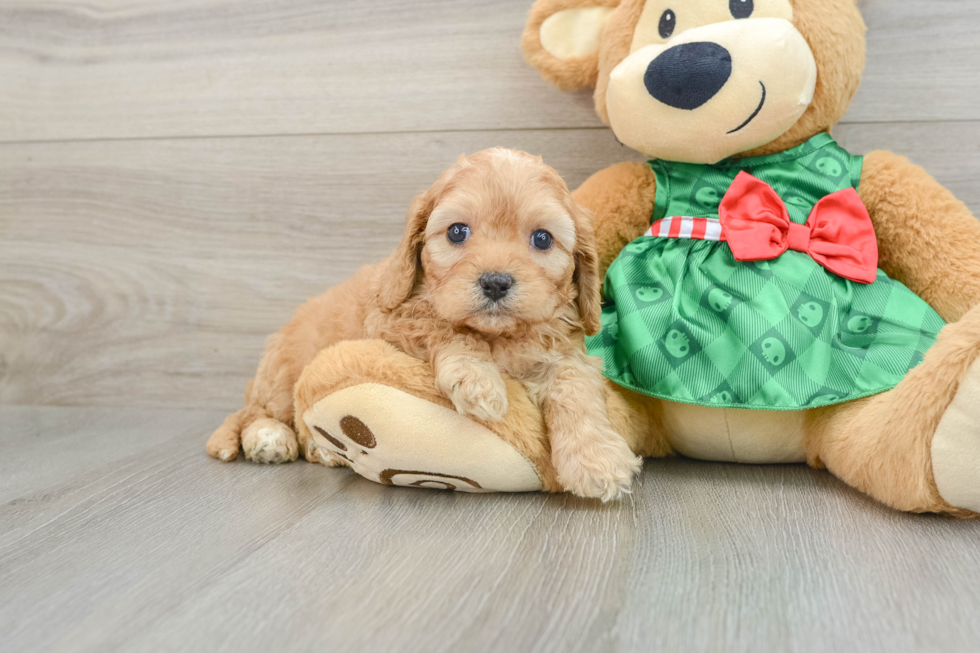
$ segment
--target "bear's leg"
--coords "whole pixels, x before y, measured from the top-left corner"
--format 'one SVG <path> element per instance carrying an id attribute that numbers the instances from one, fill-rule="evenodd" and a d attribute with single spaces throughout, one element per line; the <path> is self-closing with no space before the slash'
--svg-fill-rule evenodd
<path id="1" fill-rule="evenodd" d="M 840 479 L 892 507 L 912 512 L 941 512 L 969 518 L 980 512 L 980 334 L 980 311 L 979 307 L 971 310 L 958 322 L 947 325 L 920 365 L 914 369 L 891 391 L 864 399 L 810 411 L 804 427 L 808 460 L 812 466 L 825 467 Z"/>
<path id="2" fill-rule="evenodd" d="M 437 391 L 430 365 L 382 341 L 345 341 L 322 351 L 304 370 L 295 388 L 295 420 L 301 446 L 319 450 L 321 457 L 335 456 L 364 478 L 383 484 L 474 492 L 493 491 L 560 491 L 552 465 L 542 414 L 530 401 L 520 383 L 507 379 L 509 409 L 503 422 L 481 422 L 458 414 L 451 401 Z"/>
<path id="3" fill-rule="evenodd" d="M 482 422 L 462 416 L 454 408 L 452 402 L 437 391 L 430 366 L 382 341 L 345 341 L 325 350 L 305 369 L 295 389 L 296 424 L 301 449 L 308 446 L 324 456 L 333 456 L 366 478 L 378 483 L 466 491 L 562 491 L 553 464 L 542 411 L 530 401 L 522 384 L 507 378 L 508 409 L 503 422 Z M 663 449 L 652 444 L 649 434 L 655 422 L 644 398 L 626 393 L 609 392 L 610 421 L 638 453 L 663 453 Z"/>

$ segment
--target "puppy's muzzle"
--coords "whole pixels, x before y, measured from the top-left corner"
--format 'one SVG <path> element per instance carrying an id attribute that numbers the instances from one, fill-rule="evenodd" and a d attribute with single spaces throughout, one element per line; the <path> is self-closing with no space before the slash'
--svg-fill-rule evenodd
<path id="1" fill-rule="evenodd" d="M 727 49 L 715 43 L 707 42 L 696 42 L 678 45 L 663 52 L 650 63 L 644 76 L 644 83 L 650 95 L 664 104 L 678 109 L 693 110 L 703 106 L 723 88 L 732 75 L 732 57 Z"/>
<path id="2" fill-rule="evenodd" d="M 509 274 L 497 272 L 487 272 L 480 275 L 478 282 L 483 292 L 484 296 L 493 301 L 498 301 L 505 297 L 513 286 L 515 282 L 514 277 Z"/>

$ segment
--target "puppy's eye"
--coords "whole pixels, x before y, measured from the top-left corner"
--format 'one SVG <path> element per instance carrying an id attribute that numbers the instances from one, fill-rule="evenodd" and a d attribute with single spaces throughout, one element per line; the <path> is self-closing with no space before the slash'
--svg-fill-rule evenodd
<path id="1" fill-rule="evenodd" d="M 664 39 L 668 39 L 673 33 L 676 27 L 676 16 L 673 10 L 669 9 L 662 14 L 659 24 L 659 34 Z"/>
<path id="2" fill-rule="evenodd" d="M 547 230 L 537 230 L 532 234 L 531 243 L 534 248 L 542 251 L 549 250 L 553 245 L 553 237 Z"/>
<path id="3" fill-rule="evenodd" d="M 737 19 L 742 19 L 750 17 L 754 10 L 754 0 L 730 0 L 730 11 L 733 17 Z"/>
<path id="4" fill-rule="evenodd" d="M 470 233 L 470 229 L 468 225 L 461 223 L 455 223 L 448 228 L 447 233 L 447 237 L 450 242 L 454 244 L 461 244 L 468 240 Z"/>

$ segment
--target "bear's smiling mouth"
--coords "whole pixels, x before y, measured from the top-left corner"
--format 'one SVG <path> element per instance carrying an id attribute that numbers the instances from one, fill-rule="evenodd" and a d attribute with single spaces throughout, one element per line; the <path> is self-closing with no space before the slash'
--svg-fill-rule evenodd
<path id="1" fill-rule="evenodd" d="M 760 85 L 762 88 L 762 95 L 761 100 L 758 106 L 748 119 L 739 126 L 731 131 L 727 132 L 728 135 L 738 132 L 750 124 L 760 113 L 766 101 L 767 92 L 764 83 L 760 81 Z"/>

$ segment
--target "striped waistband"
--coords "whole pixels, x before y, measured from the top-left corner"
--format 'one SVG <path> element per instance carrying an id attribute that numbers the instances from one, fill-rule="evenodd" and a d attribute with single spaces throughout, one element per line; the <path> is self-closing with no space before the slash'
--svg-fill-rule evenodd
<path id="1" fill-rule="evenodd" d="M 644 235 L 671 238 L 683 238 L 716 241 L 727 241 L 719 219 L 700 217 L 674 216 L 655 221 Z"/>

